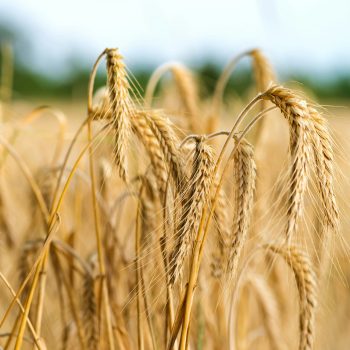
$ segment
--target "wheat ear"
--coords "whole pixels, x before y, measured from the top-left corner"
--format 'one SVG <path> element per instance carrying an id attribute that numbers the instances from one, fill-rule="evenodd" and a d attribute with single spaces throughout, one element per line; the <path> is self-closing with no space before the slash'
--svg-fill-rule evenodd
<path id="1" fill-rule="evenodd" d="M 172 69 L 171 69 L 180 94 L 182 100 L 187 114 L 189 119 L 189 127 L 191 131 L 196 133 L 200 132 L 197 119 L 199 113 L 198 108 L 198 94 L 196 85 L 193 77 L 191 72 L 185 67 L 181 65 L 173 65 Z"/>
<path id="2" fill-rule="evenodd" d="M 125 182 L 127 179 L 127 146 L 131 129 L 129 117 L 133 109 L 132 103 L 129 92 L 130 86 L 127 78 L 127 74 L 123 58 L 117 49 L 106 49 L 108 80 L 108 86 L 111 110 L 113 118 L 113 123 L 115 138 L 115 160 L 121 177 Z"/>
<path id="3" fill-rule="evenodd" d="M 83 277 L 82 305 L 83 320 L 85 337 L 88 348 L 92 350 L 98 348 L 98 338 L 99 338 L 97 326 L 97 308 L 95 295 L 94 288 L 94 279 L 89 273 L 85 273 Z"/>
<path id="4" fill-rule="evenodd" d="M 333 230 L 337 230 L 339 222 L 339 212 L 334 191 L 334 183 L 333 185 L 334 173 L 333 166 L 334 162 L 332 142 L 328 129 L 326 119 L 313 107 L 309 106 L 309 111 L 313 124 L 313 135 L 312 139 L 313 153 L 315 164 L 316 178 L 324 209 L 324 215 L 323 219 L 325 225 Z"/>
<path id="5" fill-rule="evenodd" d="M 334 171 L 333 166 L 334 162 L 332 142 L 328 128 L 326 119 L 313 107 L 309 106 L 309 112 L 313 122 L 313 135 L 312 142 L 313 150 L 313 158 L 315 162 L 315 169 L 318 192 L 320 196 L 322 204 L 322 216 L 319 220 L 318 231 L 318 237 L 320 244 L 317 246 L 321 249 L 318 253 L 319 265 L 318 269 L 319 277 L 322 283 L 330 262 L 329 245 L 333 236 L 329 234 L 338 231 L 339 225 L 339 211 L 334 190 Z"/>
<path id="6" fill-rule="evenodd" d="M 260 49 L 255 49 L 250 52 L 253 61 L 253 65 L 255 73 L 255 77 L 258 91 L 263 92 L 268 88 L 270 84 L 276 81 L 276 76 L 272 66 L 270 62 Z"/>
<path id="7" fill-rule="evenodd" d="M 315 318 L 317 303 L 317 280 L 310 260 L 307 254 L 301 249 L 295 246 L 288 246 L 266 245 L 266 248 L 282 257 L 293 270 L 299 294 L 299 302 L 300 312 L 299 321 L 300 333 L 299 350 L 313 350 L 315 330 Z"/>
<path id="8" fill-rule="evenodd" d="M 231 235 L 231 231 L 230 226 L 228 209 L 230 205 L 229 201 L 222 187 L 218 190 L 217 204 L 214 210 L 215 232 L 216 232 L 215 239 L 215 243 L 214 250 L 212 256 L 211 271 L 213 278 L 218 278 L 222 277 L 226 269 L 227 260 L 230 243 Z M 219 183 L 220 179 L 217 173 L 213 184 L 215 192 Z"/>
<path id="9" fill-rule="evenodd" d="M 257 88 L 258 92 L 263 92 L 267 90 L 271 85 L 277 81 L 276 75 L 270 62 L 260 49 L 253 49 L 250 54 L 252 58 L 255 78 Z M 269 118 L 265 117 L 266 118 L 261 118 L 257 124 L 256 128 L 256 132 L 257 138 L 256 144 L 260 146 L 261 139 L 264 137 L 264 129 L 268 130 L 268 126 Z M 264 100 L 261 103 L 261 112 L 270 106 L 268 106 L 268 101 Z"/>
<path id="10" fill-rule="evenodd" d="M 234 168 L 235 199 L 233 223 L 233 229 L 230 244 L 227 271 L 232 277 L 237 271 L 238 261 L 248 233 L 249 226 L 251 218 L 255 187 L 256 171 L 255 162 L 253 156 L 254 155 L 252 146 L 247 141 L 243 139 L 239 144 L 233 156 Z"/>
<path id="11" fill-rule="evenodd" d="M 13 247 L 14 243 L 15 243 L 14 238 L 7 220 L 7 217 L 4 210 L 3 196 L 2 195 L 0 190 L 0 234 L 2 234 L 5 236 L 6 242 L 9 247 Z"/>
<path id="12" fill-rule="evenodd" d="M 151 107 L 154 93 L 157 85 L 162 76 L 167 72 L 171 71 L 181 98 L 184 108 L 189 119 L 189 128 L 194 132 L 198 132 L 198 123 L 196 119 L 198 115 L 199 110 L 198 106 L 199 102 L 197 89 L 195 81 L 190 70 L 180 63 L 176 62 L 169 62 L 157 68 L 150 78 L 146 88 L 145 97 L 145 103 L 147 107 Z"/>
<path id="13" fill-rule="evenodd" d="M 304 196 L 308 183 L 310 164 L 310 148 L 312 143 L 310 138 L 312 126 L 307 103 L 290 90 L 281 86 L 273 86 L 262 95 L 262 98 L 269 100 L 277 106 L 281 111 L 283 115 L 288 121 L 290 129 L 290 146 L 291 160 L 290 189 L 288 201 L 287 221 L 286 236 L 289 243 L 296 233 L 298 225 L 298 221 L 303 212 Z"/>
<path id="14" fill-rule="evenodd" d="M 157 213 L 156 204 L 156 184 L 154 184 L 150 176 L 143 176 L 143 191 L 141 191 L 140 206 L 141 230 L 141 250 L 144 250 L 152 244 L 154 234 L 157 229 L 157 218 L 156 211 Z"/>
<path id="15" fill-rule="evenodd" d="M 166 186 L 168 178 L 167 165 L 162 151 L 161 146 L 158 140 L 154 134 L 147 121 L 143 112 L 137 113 L 136 111 L 131 118 L 133 130 L 143 144 L 150 158 L 152 165 L 152 169 L 156 177 L 158 188 L 161 194 L 164 195 L 166 190 Z"/>
<path id="16" fill-rule="evenodd" d="M 183 206 L 181 215 L 177 229 L 176 228 L 175 246 L 171 254 L 170 280 L 171 284 L 174 284 L 180 274 L 190 247 L 192 245 L 194 237 L 199 226 L 202 210 L 206 203 L 208 197 L 213 174 L 214 161 L 211 147 L 205 144 L 201 138 L 196 143 L 190 183 Z"/>
<path id="17" fill-rule="evenodd" d="M 184 169 L 184 163 L 181 152 L 179 150 L 179 141 L 174 131 L 174 127 L 168 118 L 158 111 L 152 111 L 148 112 L 139 112 L 143 113 L 143 117 L 147 120 L 148 124 L 159 143 L 164 157 L 175 184 L 177 185 L 179 192 L 182 192 L 186 176 Z"/>
<path id="18" fill-rule="evenodd" d="M 263 314 L 263 317 L 265 321 L 265 326 L 270 342 L 272 350 L 287 350 L 286 345 L 284 341 L 281 336 L 280 318 L 278 312 L 279 312 L 277 302 L 274 294 L 272 289 L 267 281 L 262 277 L 258 275 L 254 274 L 255 275 L 249 275 L 248 280 L 252 288 L 256 295 Z"/>

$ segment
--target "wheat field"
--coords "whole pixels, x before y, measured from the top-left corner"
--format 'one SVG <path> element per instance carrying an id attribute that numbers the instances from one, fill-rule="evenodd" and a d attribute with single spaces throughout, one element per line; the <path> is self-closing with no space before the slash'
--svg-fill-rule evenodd
<path id="1" fill-rule="evenodd" d="M 182 64 L 175 62 L 162 65 L 152 75 L 144 92 L 137 92 L 137 83 L 127 69 L 119 49 L 106 49 L 98 57 L 92 68 L 85 105 L 29 105 L 22 101 L 1 101 L 0 179 L 0 344 L 3 349 L 218 349 L 272 349 L 277 350 L 348 349 L 350 342 L 349 255 L 348 244 L 349 142 L 346 108 L 320 106 L 300 86 L 280 83 L 270 62 L 260 50 L 256 49 L 237 55 L 223 69 L 212 96 L 203 98 L 195 73 Z M 225 88 L 238 62 L 243 59 L 250 59 L 255 81 L 245 98 L 224 98 Z M 95 86 L 96 71 L 105 65 L 107 77 L 106 86 Z"/>

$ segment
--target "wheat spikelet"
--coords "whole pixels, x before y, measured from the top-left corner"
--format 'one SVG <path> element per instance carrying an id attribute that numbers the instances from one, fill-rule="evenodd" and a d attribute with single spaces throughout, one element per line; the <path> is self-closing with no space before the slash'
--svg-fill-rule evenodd
<path id="1" fill-rule="evenodd" d="M 45 167 L 41 167 L 37 172 L 35 176 L 35 178 L 37 182 L 43 196 L 47 208 L 50 208 L 55 184 L 55 177 L 53 173 L 50 168 Z M 35 202 L 35 198 L 32 199 L 33 207 Z"/>
<path id="2" fill-rule="evenodd" d="M 146 88 L 145 97 L 145 104 L 147 107 L 151 107 L 152 101 L 156 86 L 163 75 L 168 71 L 172 73 L 184 107 L 187 118 L 188 116 L 190 130 L 194 132 L 199 132 L 197 118 L 199 110 L 198 106 L 199 102 L 197 88 L 191 72 L 184 66 L 180 63 L 176 62 L 170 62 L 159 67 L 155 70 L 150 78 Z"/>
<path id="3" fill-rule="evenodd" d="M 312 143 L 310 138 L 312 126 L 307 103 L 290 90 L 280 86 L 273 86 L 262 95 L 262 99 L 268 99 L 278 107 L 288 122 L 290 127 L 290 144 L 291 162 L 290 189 L 288 203 L 287 221 L 286 236 L 288 241 L 292 240 L 297 230 L 298 220 L 301 216 L 303 211 L 304 195 L 307 188 L 310 163 L 310 147 Z"/>
<path id="4" fill-rule="evenodd" d="M 186 175 L 183 168 L 183 160 L 178 148 L 179 140 L 173 129 L 173 126 L 169 119 L 159 111 L 153 110 L 149 111 L 135 110 L 130 116 L 133 129 L 141 140 L 143 140 L 142 130 L 147 133 L 143 142 L 146 148 L 147 143 L 146 139 L 155 143 L 158 141 L 159 146 L 159 150 L 163 153 L 163 157 L 165 162 L 169 168 L 171 174 L 176 184 L 180 187 L 183 186 Z M 107 112 L 103 110 L 99 110 L 97 106 L 95 113 L 98 119 L 103 116 L 108 116 L 103 118 L 109 119 L 110 112 Z"/>
<path id="5" fill-rule="evenodd" d="M 89 349 L 97 349 L 98 345 L 98 341 L 97 318 L 97 307 L 95 298 L 94 285 L 94 279 L 89 273 L 85 273 L 83 279 L 82 304 L 82 310 L 84 329 L 87 344 Z"/>
<path id="6" fill-rule="evenodd" d="M 250 52 L 250 54 L 253 59 L 253 65 L 255 73 L 255 77 L 258 91 L 263 92 L 274 82 L 276 81 L 276 77 L 273 69 L 271 64 L 265 55 L 259 49 L 255 49 Z"/>
<path id="7" fill-rule="evenodd" d="M 71 321 L 71 323 L 68 323 L 64 326 L 62 340 L 62 344 L 61 349 L 63 350 L 72 349 L 71 342 L 72 337 L 73 339 L 74 331 L 74 325 Z"/>
<path id="8" fill-rule="evenodd" d="M 333 181 L 334 176 L 333 165 L 334 162 L 332 144 L 325 118 L 313 107 L 309 106 L 309 112 L 313 122 L 313 136 L 312 138 L 313 154 L 315 162 L 316 179 L 323 204 L 324 212 L 323 220 L 325 225 L 333 230 L 337 230 L 339 218 L 339 212 L 335 197 Z"/>
<path id="9" fill-rule="evenodd" d="M 5 214 L 4 208 L 3 197 L 0 190 L 0 234 L 1 236 L 4 235 L 8 246 L 11 247 L 14 245 L 14 239 L 8 223 L 7 218 Z"/>
<path id="10" fill-rule="evenodd" d="M 273 292 L 271 288 L 265 279 L 258 275 L 254 274 L 255 275 L 249 275 L 248 280 L 252 288 L 256 295 L 263 314 L 263 318 L 265 321 L 265 326 L 269 339 L 271 345 L 271 349 L 276 350 L 287 350 L 286 345 L 280 334 L 281 330 L 280 323 L 280 318 L 278 314 L 278 306 Z"/>
<path id="11" fill-rule="evenodd" d="M 198 113 L 198 94 L 195 82 L 190 71 L 185 67 L 181 65 L 177 64 L 172 66 L 171 70 L 173 74 L 186 111 L 188 115 L 189 119 L 189 127 L 191 131 L 197 133 L 201 131 L 198 128 L 198 123 L 197 119 Z"/>
<path id="12" fill-rule="evenodd" d="M 113 116 L 113 123 L 115 138 L 115 160 L 119 170 L 119 174 L 125 182 L 127 178 L 127 146 L 130 130 L 130 123 L 129 116 L 131 111 L 133 110 L 132 103 L 129 93 L 129 84 L 125 67 L 122 57 L 117 49 L 106 49 L 108 80 L 109 97 L 110 99 L 111 112 Z"/>
<path id="13" fill-rule="evenodd" d="M 39 240 L 29 240 L 25 242 L 20 252 L 19 258 L 18 259 L 19 281 L 22 282 L 27 276 L 28 272 L 29 272 L 36 253 L 42 243 L 42 240 L 38 239 Z M 25 296 L 28 290 L 28 286 L 24 291 Z"/>
<path id="14" fill-rule="evenodd" d="M 215 249 L 212 255 L 211 271 L 213 278 L 218 278 L 222 277 L 226 269 L 225 265 L 227 261 L 231 233 L 229 220 L 228 209 L 230 205 L 227 197 L 223 189 L 220 187 L 218 194 L 217 200 L 217 204 L 214 211 L 215 227 L 216 234 L 215 239 Z M 220 178 L 217 173 L 214 180 L 214 194 L 216 191 L 216 189 L 219 183 Z"/>
<path id="15" fill-rule="evenodd" d="M 179 150 L 179 143 L 178 138 L 175 133 L 172 125 L 168 118 L 165 117 L 160 113 L 156 111 L 151 111 L 149 112 L 139 112 L 147 121 L 154 135 L 157 139 L 160 145 L 163 155 L 168 166 L 171 174 L 175 183 L 179 188 L 179 192 L 181 192 L 183 188 L 186 175 L 183 168 L 183 161 L 182 156 Z"/>
<path id="16" fill-rule="evenodd" d="M 28 241 L 23 247 L 20 253 L 18 261 L 19 279 L 20 283 L 21 282 L 25 279 L 27 275 L 30 270 L 30 263 L 28 258 L 33 248 L 31 244 L 30 246 Z M 28 290 L 27 286 L 23 294 L 26 295 Z"/>
<path id="17" fill-rule="evenodd" d="M 184 202 L 180 219 L 175 235 L 175 246 L 171 254 L 170 283 L 174 284 L 180 274 L 189 249 L 192 244 L 194 237 L 198 228 L 203 208 L 208 197 L 213 174 L 213 166 L 214 166 L 212 150 L 210 146 L 204 144 L 202 139 L 198 139 L 196 144 L 192 172 L 190 179 L 190 185 Z"/>
<path id="18" fill-rule="evenodd" d="M 102 87 L 96 91 L 93 97 L 92 107 L 91 114 L 92 115 L 94 120 L 95 120 L 106 119 L 104 120 L 112 119 L 112 114 L 110 102 L 110 98 L 109 91 L 106 87 Z"/>
<path id="19" fill-rule="evenodd" d="M 102 158 L 99 163 L 99 187 L 102 198 L 107 202 L 108 202 L 109 183 L 111 179 L 112 175 L 112 167 L 108 160 L 106 158 Z"/>
<path id="20" fill-rule="evenodd" d="M 321 218 L 318 218 L 317 223 L 318 244 L 319 250 L 317 253 L 319 262 L 318 271 L 321 285 L 330 263 L 329 244 L 334 236 L 330 235 L 331 231 L 337 232 L 339 225 L 339 212 L 335 194 L 333 182 L 334 178 L 333 163 L 334 163 L 332 141 L 328 129 L 326 119 L 314 108 L 309 106 L 310 115 L 313 121 L 313 135 L 312 139 L 313 157 L 315 164 L 315 169 L 318 192 L 320 196 L 322 204 L 322 213 Z"/>
<path id="21" fill-rule="evenodd" d="M 271 84 L 277 81 L 272 65 L 260 49 L 256 49 L 249 52 L 253 60 L 253 66 L 255 74 L 255 78 L 258 92 L 263 92 L 267 90 Z M 257 124 L 256 128 L 257 142 L 256 140 L 258 146 L 263 147 L 260 144 L 263 140 L 264 137 L 268 137 L 268 131 L 269 122 L 272 122 L 268 115 L 263 118 L 261 118 Z M 269 107 L 269 102 L 265 100 L 261 101 L 261 111 L 262 111 Z M 267 134 L 266 136 L 263 134 Z M 261 152 L 264 150 L 260 150 Z"/>
<path id="22" fill-rule="evenodd" d="M 134 113 L 131 119 L 133 128 L 138 137 L 143 144 L 150 158 L 152 164 L 152 168 L 156 177 L 158 185 L 159 190 L 161 194 L 165 194 L 168 175 L 166 164 L 163 153 L 161 149 L 161 145 L 151 129 L 143 112 L 138 113 Z"/>
<path id="23" fill-rule="evenodd" d="M 53 248 L 51 252 L 51 260 L 53 271 L 53 275 L 55 279 L 56 283 L 57 291 L 57 297 L 59 304 L 61 322 L 62 326 L 61 335 L 61 342 L 62 344 L 61 349 L 69 349 L 69 343 L 72 331 L 72 324 L 68 323 L 66 315 L 66 311 L 67 309 L 64 296 L 64 284 L 62 278 L 62 272 L 60 268 L 60 265 L 58 253 L 56 245 L 53 244 Z M 74 274 L 71 270 L 69 274 Z M 72 283 L 73 288 L 75 283 Z"/>
<path id="24" fill-rule="evenodd" d="M 207 131 L 211 133 L 215 131 L 215 128 L 218 124 L 222 107 L 225 88 L 229 81 L 231 75 L 240 60 L 247 56 L 251 56 L 253 60 L 253 65 L 255 73 L 255 78 L 258 92 L 262 92 L 266 90 L 272 82 L 276 82 L 276 78 L 274 72 L 270 63 L 260 50 L 256 49 L 244 52 L 232 58 L 224 68 L 218 79 L 216 84 L 212 101 L 211 113 L 208 119 Z M 257 130 L 257 134 L 260 135 L 266 117 L 258 122 Z M 265 109 L 267 105 L 266 101 L 262 101 L 261 106 L 261 110 Z"/>
<path id="25" fill-rule="evenodd" d="M 142 249 L 149 247 L 152 241 L 153 235 L 157 228 L 156 215 L 156 190 L 155 185 L 149 176 L 143 178 L 143 189 L 140 200 L 141 200 L 141 215 L 140 213 L 141 221 L 141 245 Z"/>
<path id="26" fill-rule="evenodd" d="M 315 318 L 317 303 L 317 286 L 316 277 L 310 260 L 307 254 L 301 249 L 295 246 L 288 246 L 266 245 L 266 248 L 279 255 L 282 256 L 287 263 L 293 270 L 299 294 L 300 315 L 299 318 L 300 333 L 299 350 L 309 350 L 313 349 L 315 330 Z"/>
<path id="27" fill-rule="evenodd" d="M 234 167 L 234 183 L 235 199 L 233 223 L 228 260 L 227 272 L 232 275 L 236 273 L 238 261 L 247 236 L 248 231 L 251 218 L 253 200 L 255 188 L 256 168 L 253 156 L 253 148 L 246 140 L 242 140 L 239 145 L 238 145 L 233 157 Z"/>

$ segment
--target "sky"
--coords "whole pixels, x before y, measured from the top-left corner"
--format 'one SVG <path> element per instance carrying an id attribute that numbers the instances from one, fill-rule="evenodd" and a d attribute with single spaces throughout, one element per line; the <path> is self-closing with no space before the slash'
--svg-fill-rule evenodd
<path id="1" fill-rule="evenodd" d="M 83 0 L 0 0 L 0 21 L 16 24 L 28 37 L 33 49 L 22 53 L 37 66 L 47 70 L 59 70 L 69 57 L 81 57 L 90 65 L 105 47 L 119 47 L 129 65 L 143 64 L 154 65 L 171 60 L 179 60 L 191 65 L 211 59 L 224 63 L 237 53 L 255 47 L 261 48 L 278 68 L 285 71 L 293 70 L 317 72 L 331 72 L 339 70 L 350 70 L 350 0 L 179 0 L 175 1 L 159 0 L 127 0 L 121 1 L 101 0 L 97 1 Z"/>

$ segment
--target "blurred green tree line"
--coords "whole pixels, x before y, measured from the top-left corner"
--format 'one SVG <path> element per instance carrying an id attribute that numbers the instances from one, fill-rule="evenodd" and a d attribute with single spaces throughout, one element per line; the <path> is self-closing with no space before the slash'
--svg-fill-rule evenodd
<path id="1" fill-rule="evenodd" d="M 28 51 L 29 44 L 22 34 L 11 27 L 0 24 L 0 41 L 1 47 L 0 64 L 1 84 L 10 84 L 13 99 L 47 98 L 85 98 L 87 93 L 87 86 L 91 69 L 77 59 L 70 63 L 69 74 L 50 75 L 32 68 L 18 53 L 20 47 L 22 52 Z M 284 77 L 283 81 L 294 81 L 303 85 L 312 92 L 319 100 L 332 99 L 350 99 L 350 72 L 342 72 L 327 78 L 303 74 L 295 74 Z M 213 62 L 209 61 L 196 67 L 195 71 L 200 88 L 200 92 L 205 96 L 212 93 L 222 68 Z M 244 95 L 253 82 L 251 70 L 247 68 L 239 68 L 232 77 L 226 89 L 227 94 L 235 93 L 239 95 Z M 137 83 L 131 85 L 137 86 L 142 96 L 151 73 L 155 67 L 147 67 L 140 65 L 131 71 Z M 99 73 L 97 77 L 96 86 L 104 85 L 105 79 L 105 73 Z"/>
<path id="2" fill-rule="evenodd" d="M 80 68 L 75 69 L 63 79 L 53 78 L 19 65 L 15 63 L 13 73 L 13 79 L 12 94 L 14 99 L 42 97 L 40 98 L 84 98 L 87 93 L 87 86 L 90 72 L 88 69 Z M 350 99 L 350 75 L 340 75 L 332 79 L 319 81 L 309 76 L 293 74 L 284 81 L 294 81 L 300 83 L 313 92 L 315 96 L 321 100 L 326 99 Z M 208 63 L 196 69 L 196 74 L 199 84 L 201 92 L 204 96 L 211 94 L 221 71 L 219 67 L 212 63 Z M 249 70 L 240 68 L 230 80 L 226 89 L 226 94 L 230 94 L 234 92 L 240 95 L 244 95 L 253 82 L 252 74 Z M 141 67 L 133 71 L 134 78 L 137 82 L 138 89 L 142 96 L 152 71 L 151 69 L 146 70 Z M 104 74 L 97 74 L 96 86 L 102 86 L 105 82 L 105 78 Z"/>

